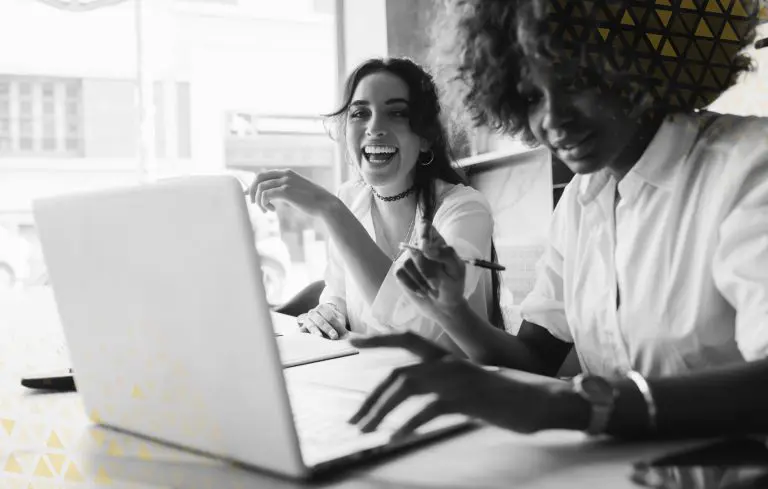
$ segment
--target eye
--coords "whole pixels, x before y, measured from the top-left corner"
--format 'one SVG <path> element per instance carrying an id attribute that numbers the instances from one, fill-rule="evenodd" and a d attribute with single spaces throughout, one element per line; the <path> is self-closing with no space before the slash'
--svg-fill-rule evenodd
<path id="1" fill-rule="evenodd" d="M 349 118 L 352 119 L 358 119 L 362 118 L 366 116 L 368 112 L 368 110 L 364 109 L 355 109 L 349 113 Z"/>
<path id="2" fill-rule="evenodd" d="M 409 113 L 407 109 L 399 109 L 391 111 L 391 115 L 394 117 L 401 118 L 407 118 L 409 117 Z"/>

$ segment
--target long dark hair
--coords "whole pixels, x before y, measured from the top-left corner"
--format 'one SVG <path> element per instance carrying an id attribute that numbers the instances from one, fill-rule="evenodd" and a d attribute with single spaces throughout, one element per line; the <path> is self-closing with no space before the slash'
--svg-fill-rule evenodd
<path id="1" fill-rule="evenodd" d="M 414 180 L 417 201 L 421 207 L 424 218 L 432 221 L 438 205 L 435 181 L 440 180 L 452 184 L 468 184 L 466 177 L 460 169 L 455 165 L 444 124 L 441 120 L 441 106 L 437 88 L 432 76 L 420 66 L 410 59 L 401 57 L 390 58 L 372 58 L 361 63 L 348 77 L 345 83 L 342 104 L 336 111 L 325 115 L 327 127 L 333 139 L 343 139 L 345 131 L 346 115 L 358 84 L 367 76 L 379 72 L 391 73 L 405 82 L 409 89 L 410 127 L 415 134 L 429 142 L 431 153 L 421 153 L 414 169 Z M 490 320 L 496 327 L 504 328 L 500 304 L 500 278 L 497 271 L 492 271 L 493 303 Z M 492 241 L 491 248 L 491 260 L 496 260 L 496 250 Z M 426 164 L 431 156 L 432 162 Z"/>

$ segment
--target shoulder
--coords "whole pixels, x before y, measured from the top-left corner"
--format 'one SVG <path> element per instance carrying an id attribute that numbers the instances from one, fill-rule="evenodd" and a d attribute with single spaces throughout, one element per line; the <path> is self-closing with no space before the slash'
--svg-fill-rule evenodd
<path id="1" fill-rule="evenodd" d="M 491 207 L 485 196 L 480 192 L 472 187 L 462 184 L 453 184 L 442 181 L 437 181 L 435 187 L 438 205 L 437 214 L 442 214 L 464 208 L 479 207 L 491 215 Z"/>
<path id="2" fill-rule="evenodd" d="M 737 194 L 758 181 L 765 181 L 768 176 L 768 118 L 760 117 L 749 117 L 726 114 L 715 114 L 707 113 L 701 117 L 709 117 L 710 122 L 702 124 L 696 145 L 697 156 L 695 166 L 698 176 L 709 180 L 719 192 L 729 193 L 729 189 Z"/>
<path id="3" fill-rule="evenodd" d="M 362 180 L 358 178 L 353 178 L 343 183 L 338 189 L 337 196 L 343 203 L 349 207 L 352 207 L 355 202 L 368 193 L 368 188 Z"/>
<path id="4" fill-rule="evenodd" d="M 751 116 L 741 116 L 726 114 L 705 113 L 698 117 L 700 129 L 697 145 L 710 156 L 719 161 L 728 162 L 737 160 L 742 163 L 747 163 L 755 160 L 765 162 L 768 154 L 768 118 Z"/>

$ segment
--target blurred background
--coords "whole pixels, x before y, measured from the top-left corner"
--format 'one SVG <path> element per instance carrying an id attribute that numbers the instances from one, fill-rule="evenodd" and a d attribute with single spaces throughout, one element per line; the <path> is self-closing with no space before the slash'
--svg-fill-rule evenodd
<path id="1" fill-rule="evenodd" d="M 3 0 L 0 4 L 0 148 L 0 297 L 22 297 L 50 287 L 31 212 L 32 201 L 38 197 L 110 186 L 127 185 L 186 174 L 233 173 L 247 186 L 259 170 L 289 167 L 334 191 L 351 174 L 341 152 L 324 130 L 321 114 L 335 110 L 344 76 L 359 62 L 371 56 L 407 55 L 424 64 L 428 59 L 428 32 L 436 8 L 433 0 Z M 311 281 L 323 276 L 326 230 L 305 215 L 290 208 L 265 214 L 250 204 L 255 246 L 262 255 L 270 303 L 280 303 Z M 715 110 L 745 114 L 768 115 L 768 49 L 755 52 L 758 69 L 714 105 Z M 519 141 L 479 130 L 467 132 L 456 144 L 456 155 L 477 161 L 527 150 Z M 534 271 L 529 267 L 523 271 L 530 280 Z M 760 37 L 768 36 L 765 24 Z"/>

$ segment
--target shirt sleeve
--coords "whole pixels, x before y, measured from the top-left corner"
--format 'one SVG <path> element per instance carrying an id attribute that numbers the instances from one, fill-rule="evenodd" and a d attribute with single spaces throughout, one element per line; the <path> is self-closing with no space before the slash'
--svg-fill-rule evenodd
<path id="1" fill-rule="evenodd" d="M 545 250 L 536 265 L 536 280 L 533 288 L 523 301 L 521 305 L 521 315 L 522 319 L 547 329 L 553 336 L 562 341 L 570 343 L 574 342 L 565 314 L 563 270 L 568 221 L 571 220 L 572 207 L 578 204 L 576 199 L 579 179 L 577 175 L 566 188 L 554 212 L 549 232 L 549 238 Z"/>
<path id="2" fill-rule="evenodd" d="M 472 189 L 463 188 L 453 196 L 446 197 L 438 209 L 432 223 L 449 245 L 455 248 L 460 256 L 489 259 L 493 228 L 493 220 L 489 205 L 482 194 Z M 371 314 L 378 322 L 396 330 L 411 330 L 444 346 L 451 348 L 455 347 L 440 325 L 421 314 L 416 307 L 404 293 L 395 276 L 395 272 L 402 262 L 406 259 L 406 255 L 402 255 L 393 263 L 371 307 Z M 465 297 L 480 295 L 479 299 L 470 302 L 482 317 L 488 317 L 487 307 L 490 300 L 490 271 L 476 267 L 468 266 L 465 284 Z M 479 289 L 487 289 L 479 293 Z"/>
<path id="3" fill-rule="evenodd" d="M 732 152 L 733 164 L 739 177 L 733 179 L 732 205 L 720 225 L 718 243 L 713 259 L 712 273 L 715 283 L 721 293 L 736 311 L 735 332 L 736 343 L 745 359 L 749 361 L 768 358 L 768 144 L 763 143 L 768 132 L 763 132 L 760 139 L 753 139 L 746 154 L 737 150 Z"/>
<path id="4" fill-rule="evenodd" d="M 333 303 L 347 318 L 346 295 L 346 270 L 343 258 L 335 242 L 329 234 L 326 254 L 327 258 L 326 267 L 324 275 L 325 287 L 319 298 L 319 303 Z M 351 201 L 354 197 L 356 188 L 357 188 L 353 182 L 347 182 L 340 187 L 337 196 L 343 203 L 349 207 Z"/>

